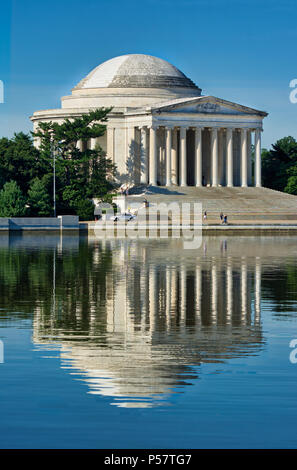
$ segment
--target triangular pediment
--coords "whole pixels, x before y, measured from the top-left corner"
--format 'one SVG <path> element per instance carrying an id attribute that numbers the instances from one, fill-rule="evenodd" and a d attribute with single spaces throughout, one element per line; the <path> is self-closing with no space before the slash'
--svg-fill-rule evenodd
<path id="1" fill-rule="evenodd" d="M 242 115 L 254 115 L 267 116 L 266 112 L 258 110 L 225 100 L 212 96 L 201 96 L 203 97 L 183 98 L 157 104 L 150 107 L 152 114 L 169 113 L 209 114 Z"/>

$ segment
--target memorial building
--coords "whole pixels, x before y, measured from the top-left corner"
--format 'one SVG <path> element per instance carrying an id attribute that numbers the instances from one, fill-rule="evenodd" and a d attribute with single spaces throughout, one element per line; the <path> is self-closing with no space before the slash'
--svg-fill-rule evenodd
<path id="1" fill-rule="evenodd" d="M 117 180 L 122 183 L 145 184 L 167 186 L 205 186 L 216 187 L 221 186 L 234 187 L 261 186 L 261 140 L 262 122 L 267 113 L 219 98 L 202 94 L 202 89 L 177 68 L 165 60 L 147 55 L 133 54 L 116 57 L 101 64 L 93 70 L 75 86 L 70 95 L 61 98 L 61 108 L 33 112 L 32 119 L 35 131 L 40 122 L 54 121 L 61 123 L 64 119 L 77 117 L 101 107 L 113 107 L 108 119 L 106 134 L 102 137 L 76 143 L 81 148 L 94 148 L 98 142 L 117 168 Z M 251 154 L 252 142 L 255 148 L 255 162 L 253 171 Z"/>

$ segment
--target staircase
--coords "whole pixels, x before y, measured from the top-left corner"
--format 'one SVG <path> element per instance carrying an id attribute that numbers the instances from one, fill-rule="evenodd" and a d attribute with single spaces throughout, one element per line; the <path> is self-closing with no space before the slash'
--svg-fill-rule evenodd
<path id="1" fill-rule="evenodd" d="M 152 206 L 162 202 L 169 203 L 171 202 L 186 203 L 202 202 L 202 212 L 207 211 L 207 219 L 208 223 L 220 223 L 219 217 L 220 211 L 228 215 L 228 222 L 244 223 L 274 223 L 297 224 L 297 196 L 291 195 L 266 188 L 260 188 L 250 187 L 246 188 L 236 187 L 231 188 L 223 187 L 204 187 L 200 188 L 192 187 L 180 187 L 176 186 L 166 187 L 139 186 L 131 189 L 129 195 L 126 199 L 127 203 L 127 207 L 133 202 L 141 202 L 146 198 Z"/>

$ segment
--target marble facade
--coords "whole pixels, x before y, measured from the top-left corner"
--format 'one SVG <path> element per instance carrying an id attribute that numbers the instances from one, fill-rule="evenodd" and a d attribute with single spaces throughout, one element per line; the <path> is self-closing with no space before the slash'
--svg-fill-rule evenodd
<path id="1" fill-rule="evenodd" d="M 62 98 L 62 108 L 56 110 L 36 111 L 31 118 L 36 131 L 39 122 L 50 121 L 62 122 L 66 118 L 70 119 L 102 106 L 112 106 L 107 125 L 106 135 L 98 139 L 92 139 L 88 142 L 78 142 L 78 146 L 93 148 L 98 142 L 117 168 L 117 180 L 122 183 L 159 185 L 164 186 L 242 186 L 261 186 L 261 140 L 262 122 L 267 113 L 211 96 L 201 96 L 201 89 L 171 64 L 158 58 L 139 54 L 116 57 L 98 66 L 72 90 L 72 94 Z M 255 162 L 252 170 L 252 143 L 255 150 Z"/>

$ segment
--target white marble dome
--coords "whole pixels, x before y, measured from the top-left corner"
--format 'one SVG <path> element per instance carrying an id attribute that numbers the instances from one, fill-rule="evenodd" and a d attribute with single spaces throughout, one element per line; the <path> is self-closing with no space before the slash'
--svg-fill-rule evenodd
<path id="1" fill-rule="evenodd" d="M 195 84 L 178 69 L 168 62 L 162 59 L 148 55 L 140 54 L 131 54 L 129 55 L 124 55 L 113 58 L 101 64 L 91 71 L 75 88 L 76 90 L 104 88 L 163 88 L 167 89 L 174 88 L 183 88 L 201 91 Z"/>

